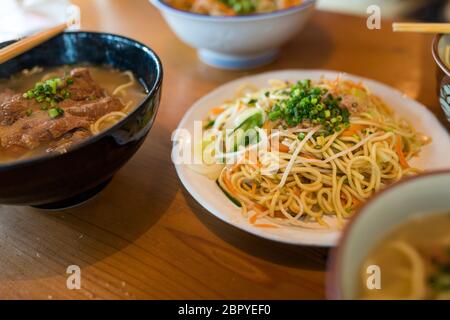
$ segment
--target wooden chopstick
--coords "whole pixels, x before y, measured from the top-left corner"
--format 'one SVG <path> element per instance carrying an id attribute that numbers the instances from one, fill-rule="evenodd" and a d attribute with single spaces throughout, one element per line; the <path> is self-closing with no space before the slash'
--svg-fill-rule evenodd
<path id="1" fill-rule="evenodd" d="M 396 32 L 410 32 L 431 33 L 438 33 L 449 34 L 450 32 L 450 23 L 393 23 L 393 31 Z"/>
<path id="2" fill-rule="evenodd" d="M 29 37 L 22 39 L 0 50 L 0 64 L 1 64 L 27 51 L 48 40 L 63 32 L 69 27 L 75 23 L 75 20 L 71 19 L 71 20 L 65 23 L 56 26 L 38 33 Z"/>

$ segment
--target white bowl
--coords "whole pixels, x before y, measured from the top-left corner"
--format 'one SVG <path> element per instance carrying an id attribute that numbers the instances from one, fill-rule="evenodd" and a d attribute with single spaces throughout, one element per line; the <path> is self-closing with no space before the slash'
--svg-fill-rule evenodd
<path id="1" fill-rule="evenodd" d="M 330 299 L 358 299 L 359 282 L 364 280 L 360 275 L 360 269 L 366 256 L 387 233 L 413 216 L 417 216 L 450 210 L 450 171 L 441 171 L 421 175 L 402 181 L 379 193 L 366 203 L 345 230 L 338 247 L 332 254 L 327 282 L 328 288 L 327 292 Z"/>
<path id="2" fill-rule="evenodd" d="M 315 0 L 305 0 L 303 4 L 288 9 L 262 14 L 228 17 L 208 16 L 179 10 L 172 7 L 160 0 L 149 0 L 153 5 L 159 9 L 169 25 L 182 41 L 193 47 L 197 48 L 200 59 L 207 64 L 224 69 L 243 69 L 254 68 L 268 63 L 275 59 L 281 46 L 295 36 L 302 28 L 308 19 L 314 8 Z"/>

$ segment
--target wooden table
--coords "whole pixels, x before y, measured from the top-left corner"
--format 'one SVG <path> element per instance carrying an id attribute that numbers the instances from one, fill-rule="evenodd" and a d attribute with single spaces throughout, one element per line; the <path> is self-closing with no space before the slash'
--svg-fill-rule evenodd
<path id="1" fill-rule="evenodd" d="M 123 299 L 142 298 L 175 299 L 251 298 L 256 299 L 312 299 L 325 297 L 324 288 L 327 250 L 283 245 L 249 235 L 223 223 L 201 208 L 181 186 L 170 159 L 171 134 L 185 112 L 193 102 L 219 85 L 242 76 L 269 70 L 292 68 L 310 68 L 339 70 L 379 80 L 399 89 L 428 106 L 444 121 L 435 96 L 434 68 L 430 49 L 431 37 L 413 34 L 392 34 L 387 22 L 380 31 L 369 31 L 365 26 L 365 19 L 328 13 L 317 12 L 303 32 L 284 48 L 280 58 L 270 66 L 249 72 L 234 72 L 217 70 L 203 64 L 197 59 L 195 51 L 178 40 L 155 9 L 145 0 L 77 0 L 83 11 L 83 28 L 123 34 L 149 44 L 161 57 L 165 71 L 163 97 L 156 123 L 142 148 L 118 174 L 108 188 L 85 206 L 61 212 L 45 212 L 29 208 L 0 206 L 0 298 L 79 299 Z M 67 290 L 66 284 L 68 265 L 79 265 L 82 271 L 82 290 Z"/>

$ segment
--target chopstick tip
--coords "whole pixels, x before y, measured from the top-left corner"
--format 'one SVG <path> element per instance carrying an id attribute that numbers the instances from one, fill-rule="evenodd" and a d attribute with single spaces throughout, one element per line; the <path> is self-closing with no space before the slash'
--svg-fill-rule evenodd
<path id="1" fill-rule="evenodd" d="M 398 22 L 393 22 L 392 25 L 392 29 L 394 32 L 398 31 L 400 26 Z"/>

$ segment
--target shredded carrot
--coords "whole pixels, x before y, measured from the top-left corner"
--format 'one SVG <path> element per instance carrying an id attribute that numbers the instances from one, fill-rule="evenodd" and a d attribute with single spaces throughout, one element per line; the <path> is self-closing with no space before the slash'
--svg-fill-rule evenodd
<path id="1" fill-rule="evenodd" d="M 223 180 L 225 184 L 228 189 L 229 192 L 234 196 L 238 193 L 233 186 L 226 176 L 225 177 L 224 175 Z"/>
<path id="2" fill-rule="evenodd" d="M 280 9 L 286 9 L 291 7 L 296 6 L 302 3 L 304 1 L 302 0 L 284 0 L 280 2 Z"/>
<path id="3" fill-rule="evenodd" d="M 283 2 L 282 0 L 280 7 L 281 9 L 285 9 L 290 7 L 290 1 L 288 0 L 284 0 Z"/>
<path id="4" fill-rule="evenodd" d="M 365 125 L 353 124 L 348 128 L 348 129 L 343 132 L 342 132 L 341 136 L 344 137 L 348 137 L 353 135 L 356 134 L 361 131 L 366 127 Z"/>
<path id="5" fill-rule="evenodd" d="M 210 112 L 215 115 L 217 115 L 221 114 L 224 110 L 224 108 L 222 107 L 216 107 L 212 109 L 211 108 Z"/>
<path id="6" fill-rule="evenodd" d="M 274 213 L 274 217 L 276 218 L 279 218 L 286 219 L 286 218 L 282 212 L 278 210 L 279 211 L 275 211 Z"/>
<path id="7" fill-rule="evenodd" d="M 269 224 L 254 224 L 255 227 L 264 228 L 278 228 L 278 226 Z"/>
<path id="8" fill-rule="evenodd" d="M 353 206 L 356 207 L 360 206 L 361 204 L 361 200 L 360 202 L 357 198 L 353 197 L 352 202 Z"/>
<path id="9" fill-rule="evenodd" d="M 255 224 L 258 218 L 259 214 L 260 213 L 256 213 L 249 218 L 249 223 L 251 224 Z"/>
<path id="10" fill-rule="evenodd" d="M 288 153 L 290 149 L 285 145 L 281 143 L 279 143 L 278 150 L 281 152 Z"/>
<path id="11" fill-rule="evenodd" d="M 263 206 L 257 203 L 255 203 L 253 204 L 255 208 L 256 208 L 262 212 L 266 211 L 268 209 Z"/>
<path id="12" fill-rule="evenodd" d="M 401 136 L 397 136 L 396 151 L 397 154 L 399 158 L 400 163 L 403 168 L 408 168 L 410 167 L 404 155 L 403 150 L 403 144 Z"/>
<path id="13" fill-rule="evenodd" d="M 236 12 L 221 2 L 217 0 L 209 0 L 212 2 L 218 5 L 218 6 L 225 16 L 226 15 L 231 16 L 235 16 L 236 14 Z"/>

